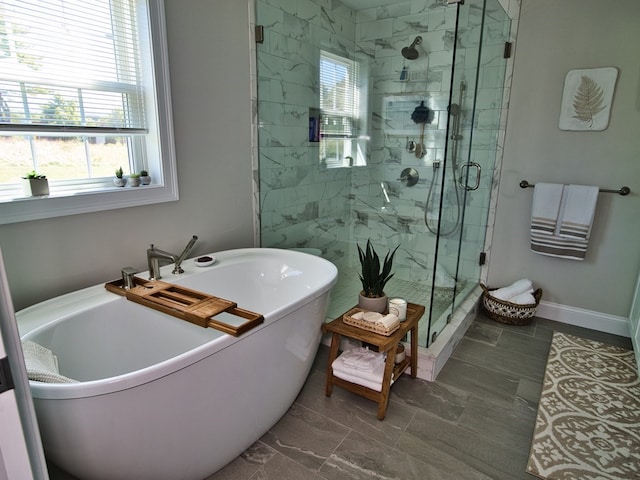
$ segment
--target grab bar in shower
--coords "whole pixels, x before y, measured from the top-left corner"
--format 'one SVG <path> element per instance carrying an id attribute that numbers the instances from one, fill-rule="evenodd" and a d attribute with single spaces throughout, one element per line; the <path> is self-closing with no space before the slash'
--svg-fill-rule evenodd
<path id="1" fill-rule="evenodd" d="M 628 195 L 631 191 L 630 187 L 624 186 L 619 189 L 606 189 L 600 188 L 598 191 L 606 193 L 616 193 L 620 195 L 624 196 Z M 527 180 L 522 180 L 519 184 L 521 188 L 531 188 L 535 187 L 535 184 L 530 184 Z"/>

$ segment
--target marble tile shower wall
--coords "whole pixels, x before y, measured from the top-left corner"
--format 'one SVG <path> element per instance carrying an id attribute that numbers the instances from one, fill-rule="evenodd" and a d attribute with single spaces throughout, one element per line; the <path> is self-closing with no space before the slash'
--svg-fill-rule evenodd
<path id="1" fill-rule="evenodd" d="M 424 213 L 435 160 L 443 161 L 456 14 L 455 7 L 447 7 L 439 0 L 411 0 L 355 12 L 336 0 L 259 0 L 256 4 L 256 23 L 265 25 L 265 43 L 257 46 L 257 107 L 261 116 L 257 124 L 260 168 L 259 185 L 261 240 L 263 246 L 310 246 L 323 249 L 326 257 L 339 263 L 343 259 L 356 258 L 354 241 L 363 242 L 370 237 L 378 246 L 391 247 L 401 244 L 396 263 L 396 277 L 405 280 L 431 283 L 436 239 L 424 225 Z M 367 167 L 326 169 L 320 167 L 318 146 L 308 142 L 308 113 L 319 104 L 318 70 L 320 47 L 349 58 L 357 58 L 369 71 L 368 90 L 370 138 L 366 153 Z M 498 66 L 493 71 L 488 60 L 481 73 L 476 117 L 463 119 L 463 133 L 475 126 L 472 160 L 484 166 L 481 189 L 466 196 L 468 227 L 463 232 L 463 268 L 476 271 L 478 246 L 483 244 L 496 148 L 496 132 L 503 127 L 500 123 L 503 93 Z M 420 132 L 409 116 L 420 99 L 434 111 L 434 121 L 424 129 L 425 158 L 419 159 L 405 149 L 408 138 L 418 141 Z M 477 49 L 470 45 L 466 51 L 458 52 L 457 59 L 466 79 L 475 79 Z M 440 260 L 448 271 L 454 270 L 458 243 L 443 239 Z M 405 60 L 400 53 L 417 35 L 422 35 L 421 56 L 413 61 Z M 406 187 L 399 181 L 400 173 L 407 166 L 418 170 L 421 180 L 415 187 Z M 408 81 L 400 81 L 400 73 L 405 65 L 408 69 Z M 469 135 L 465 134 L 460 150 L 467 153 Z M 463 32 L 463 42 L 478 32 Z M 488 29 L 495 36 L 497 53 L 499 32 Z M 463 27 L 474 18 L 460 18 Z M 472 7 L 469 17 L 479 13 Z"/>
<path id="2" fill-rule="evenodd" d="M 327 0 L 259 0 L 256 4 L 256 23 L 265 26 L 265 39 L 263 45 L 258 45 L 257 76 L 257 107 L 259 111 L 258 130 L 261 245 L 272 247 L 313 247 L 322 249 L 325 257 L 339 263 L 345 255 L 350 234 L 351 190 L 351 168 L 326 169 L 320 166 L 318 144 L 309 142 L 309 110 L 319 106 L 319 70 L 320 48 L 351 58 L 355 48 L 355 12 L 338 2 Z"/>

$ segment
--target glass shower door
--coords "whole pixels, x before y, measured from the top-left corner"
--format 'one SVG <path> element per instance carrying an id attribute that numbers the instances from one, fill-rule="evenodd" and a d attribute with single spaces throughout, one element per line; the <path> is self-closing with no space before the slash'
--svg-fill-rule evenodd
<path id="1" fill-rule="evenodd" d="M 482 15 L 477 14 L 480 2 L 469 2 L 459 7 L 454 67 L 451 86 L 451 99 L 445 170 L 445 176 L 450 175 L 451 180 L 443 186 L 442 204 L 443 218 L 459 215 L 460 227 L 451 235 L 447 235 L 447 222 L 441 222 L 441 231 L 434 276 L 435 282 L 434 295 L 438 294 L 438 279 L 446 278 L 446 267 L 454 271 L 456 280 L 451 306 L 446 315 L 451 315 L 474 289 L 479 279 L 495 168 L 500 124 L 506 67 L 504 55 L 505 45 L 509 38 L 511 24 L 510 19 L 497 0 L 483 0 L 482 5 Z M 447 318 L 434 318 L 432 332 L 439 332 L 446 324 Z"/>

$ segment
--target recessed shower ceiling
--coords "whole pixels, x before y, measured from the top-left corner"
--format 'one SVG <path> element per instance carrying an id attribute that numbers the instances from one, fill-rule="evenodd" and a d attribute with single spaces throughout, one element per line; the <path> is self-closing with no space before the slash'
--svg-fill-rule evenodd
<path id="1" fill-rule="evenodd" d="M 390 1 L 388 0 L 341 0 L 344 4 L 355 10 L 359 10 L 386 5 L 389 5 Z"/>

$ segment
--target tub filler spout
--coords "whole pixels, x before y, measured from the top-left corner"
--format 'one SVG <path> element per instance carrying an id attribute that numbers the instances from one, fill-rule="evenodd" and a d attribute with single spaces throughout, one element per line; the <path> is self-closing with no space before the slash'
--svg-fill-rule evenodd
<path id="1" fill-rule="evenodd" d="M 173 262 L 174 264 L 173 274 L 180 274 L 185 272 L 180 266 L 193 247 L 198 238 L 195 234 L 184 249 L 182 253 L 178 256 L 174 254 L 155 248 L 154 244 L 151 244 L 149 249 L 147 249 L 147 255 L 149 274 L 149 280 L 159 280 L 161 277 L 160 272 L 161 260 L 164 264 Z"/>

